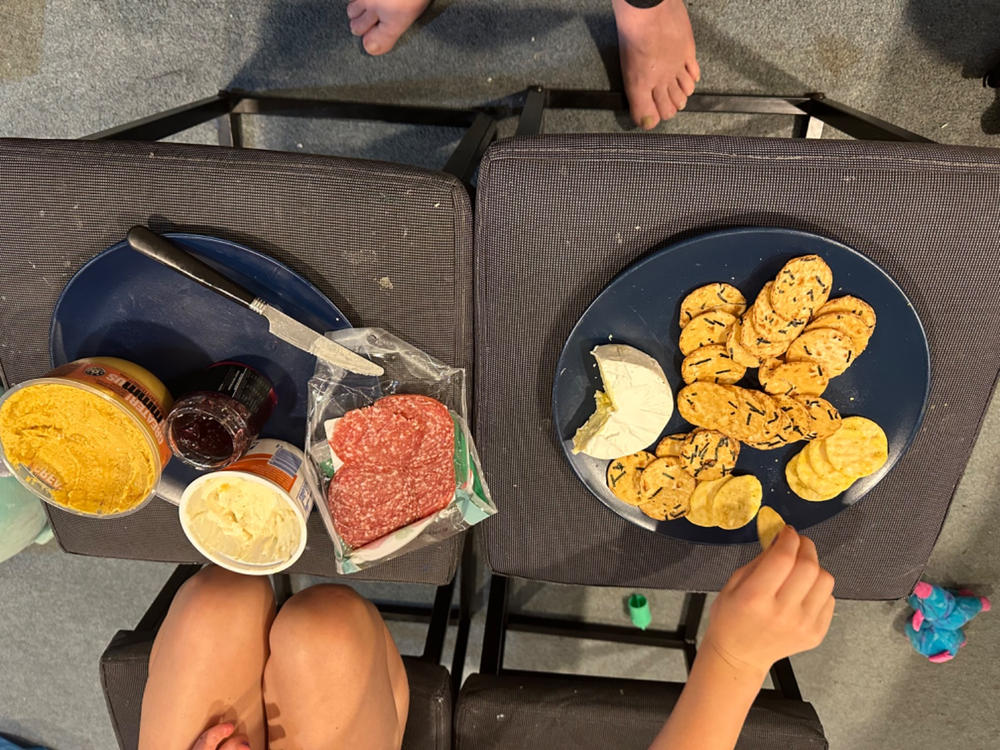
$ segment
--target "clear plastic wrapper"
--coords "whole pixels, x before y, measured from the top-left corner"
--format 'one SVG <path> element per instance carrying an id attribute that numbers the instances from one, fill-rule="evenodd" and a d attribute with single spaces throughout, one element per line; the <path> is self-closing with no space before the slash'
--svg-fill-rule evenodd
<path id="1" fill-rule="evenodd" d="M 334 544 L 338 572 L 346 575 L 448 538 L 469 528 L 497 512 L 483 478 L 481 466 L 467 422 L 467 399 L 465 371 L 445 364 L 382 329 L 356 328 L 327 333 L 328 338 L 382 366 L 386 372 L 380 377 L 356 375 L 318 359 L 314 377 L 309 382 L 309 404 L 306 452 L 315 465 L 322 484 L 323 502 L 319 503 L 319 511 Z M 351 546 L 337 529 L 328 499 L 332 479 L 343 466 L 331 447 L 330 438 L 337 422 L 349 412 L 371 406 L 384 397 L 404 394 L 431 397 L 446 407 L 454 427 L 454 490 L 445 507 L 362 545 Z"/>

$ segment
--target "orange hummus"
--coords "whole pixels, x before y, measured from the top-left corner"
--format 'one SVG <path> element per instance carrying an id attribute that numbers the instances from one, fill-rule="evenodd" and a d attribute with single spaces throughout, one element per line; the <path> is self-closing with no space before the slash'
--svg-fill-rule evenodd
<path id="1" fill-rule="evenodd" d="M 49 382 L 41 382 L 10 393 L 0 407 L 0 444 L 10 466 L 22 479 L 27 473 L 34 488 L 56 504 L 81 513 L 104 515 L 124 512 L 142 503 L 151 492 L 158 478 L 160 466 L 149 437 L 144 432 L 138 420 L 110 399 L 88 389 Z"/>

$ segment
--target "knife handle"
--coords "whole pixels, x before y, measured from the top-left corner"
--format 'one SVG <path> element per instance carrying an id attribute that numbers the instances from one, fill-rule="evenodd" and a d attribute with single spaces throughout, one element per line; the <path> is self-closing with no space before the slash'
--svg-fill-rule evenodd
<path id="1" fill-rule="evenodd" d="M 164 237 L 154 233 L 144 226 L 134 226 L 128 232 L 127 241 L 134 250 L 164 265 L 215 292 L 249 308 L 255 299 L 255 295 L 240 285 L 220 273 Z"/>

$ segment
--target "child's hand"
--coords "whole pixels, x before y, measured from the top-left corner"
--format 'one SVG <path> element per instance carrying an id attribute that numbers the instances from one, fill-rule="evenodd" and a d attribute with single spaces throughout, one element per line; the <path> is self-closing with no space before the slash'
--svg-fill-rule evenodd
<path id="1" fill-rule="evenodd" d="M 784 657 L 814 648 L 823 640 L 832 619 L 835 601 L 832 595 L 834 577 L 820 567 L 814 543 L 786 526 L 772 545 L 747 565 L 735 571 L 711 607 L 709 624 L 702 648 L 712 648 L 729 664 L 740 671 L 759 673 L 761 680 L 773 663 Z"/>
<path id="2" fill-rule="evenodd" d="M 191 750 L 250 750 L 249 744 L 245 738 L 232 736 L 235 730 L 234 723 L 223 723 L 214 726 L 205 731 L 196 741 Z"/>

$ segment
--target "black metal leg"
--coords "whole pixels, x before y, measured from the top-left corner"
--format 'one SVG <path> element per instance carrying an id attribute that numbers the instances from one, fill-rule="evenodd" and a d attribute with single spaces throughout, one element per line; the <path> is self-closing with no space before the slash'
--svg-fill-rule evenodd
<path id="1" fill-rule="evenodd" d="M 480 673 L 498 675 L 502 671 L 506 632 L 508 596 L 508 579 L 502 576 L 492 575 L 490 582 L 490 591 L 480 667 Z"/>
<path id="2" fill-rule="evenodd" d="M 275 594 L 275 601 L 278 608 L 284 605 L 292 595 L 292 588 L 290 575 L 286 573 L 280 573 L 272 575 L 272 582 Z"/>
<path id="3" fill-rule="evenodd" d="M 451 612 L 451 603 L 454 591 L 454 579 L 448 584 L 437 588 L 425 642 L 424 650 L 421 659 L 435 664 L 440 663 L 443 651 L 443 647 Z"/>
<path id="4" fill-rule="evenodd" d="M 476 591 L 476 573 L 475 540 L 472 532 L 466 535 L 463 552 L 460 577 L 459 606 L 459 614 L 455 646 L 451 668 L 451 677 L 453 694 L 457 694 L 461 686 L 464 669 Z"/>
<path id="5" fill-rule="evenodd" d="M 243 115 L 270 115 L 332 119 L 357 119 L 416 125 L 469 128 L 480 110 L 458 109 L 336 100 L 322 98 L 292 97 L 264 92 L 252 92 L 236 89 L 224 92 L 232 102 L 232 112 Z"/>
<path id="6" fill-rule="evenodd" d="M 443 168 L 443 171 L 453 175 L 466 184 L 470 183 L 472 177 L 489 145 L 496 137 L 497 126 L 495 118 L 483 113 L 478 113 L 473 122 Z"/>
<path id="7" fill-rule="evenodd" d="M 1000 88 L 1000 68 L 998 68 L 986 74 L 984 78 L 984 87 Z"/>
<path id="8" fill-rule="evenodd" d="M 683 646 L 686 669 L 690 674 L 697 651 L 697 638 L 706 599 L 706 593 L 688 593 L 685 597 L 682 618 L 683 625 L 681 631 L 683 639 Z"/>
<path id="9" fill-rule="evenodd" d="M 775 663 L 770 670 L 770 675 L 775 688 L 786 698 L 793 700 L 801 701 L 802 697 L 789 658 L 784 658 Z"/>
<path id="10" fill-rule="evenodd" d="M 230 145 L 234 148 L 244 148 L 242 115 L 231 111 L 229 113 Z"/>
<path id="11" fill-rule="evenodd" d="M 823 95 L 818 94 L 803 101 L 798 105 L 802 112 L 823 122 L 857 139 L 891 141 L 925 142 L 930 143 L 934 141 L 837 102 L 827 99 Z"/>
<path id="12" fill-rule="evenodd" d="M 824 125 L 823 121 L 808 115 L 799 115 L 794 118 L 793 133 L 793 138 L 810 139 L 821 139 Z"/>
<path id="13" fill-rule="evenodd" d="M 540 85 L 526 89 L 524 103 L 518 121 L 515 136 L 538 135 L 543 132 L 543 125 L 544 111 L 546 104 L 546 94 Z"/>
<path id="14" fill-rule="evenodd" d="M 156 141 L 226 114 L 230 111 L 230 98 L 224 91 L 219 94 L 159 113 L 90 135 L 84 136 L 82 140 L 125 140 Z"/>

